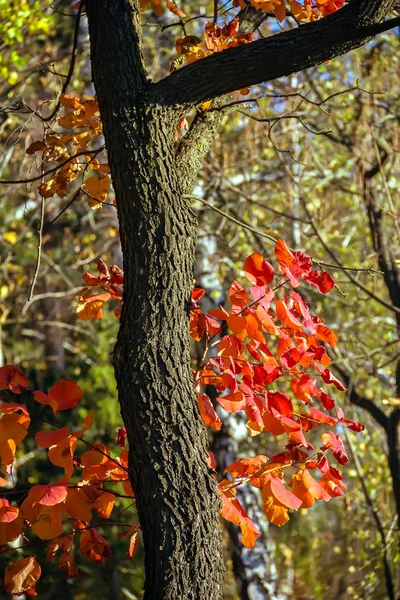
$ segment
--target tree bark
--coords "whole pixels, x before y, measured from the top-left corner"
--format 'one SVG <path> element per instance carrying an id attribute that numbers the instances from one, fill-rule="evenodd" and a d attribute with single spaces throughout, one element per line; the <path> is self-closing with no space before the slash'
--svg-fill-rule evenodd
<path id="1" fill-rule="evenodd" d="M 223 567 L 217 486 L 208 465 L 206 433 L 197 410 L 190 365 L 188 317 L 193 277 L 197 223 L 185 195 L 190 193 L 203 158 L 209 149 L 221 118 L 214 111 L 198 116 L 179 155 L 175 156 L 173 132 L 182 111 L 207 98 L 214 98 L 239 88 L 285 75 L 331 58 L 361 44 L 370 35 L 373 24 L 382 20 L 396 0 L 352 0 L 347 11 L 348 22 L 332 18 L 213 56 L 182 69 L 154 85 L 147 79 L 142 55 L 139 0 L 86 0 L 90 34 L 93 78 L 100 108 L 118 211 L 125 278 L 124 301 L 120 329 L 113 359 L 123 420 L 127 429 L 129 445 L 129 474 L 136 496 L 138 513 L 143 533 L 146 577 L 145 600 L 220 600 L 223 593 Z"/>
<path id="2" fill-rule="evenodd" d="M 145 101 L 146 83 L 140 72 L 140 56 L 129 46 L 134 33 L 121 3 L 88 3 L 92 53 L 93 76 L 100 106 L 118 210 L 124 269 L 124 302 L 120 329 L 114 353 L 114 363 L 122 414 L 129 440 L 129 472 L 136 498 L 145 551 L 145 598 L 149 600 L 216 600 L 222 597 L 223 567 L 219 521 L 219 500 L 216 482 L 207 463 L 207 437 L 197 409 L 190 363 L 188 319 L 193 278 L 197 224 L 188 202 L 182 198 L 180 182 L 174 168 L 174 147 L 173 134 L 178 118 L 177 111 L 151 105 Z M 119 44 L 119 59 L 114 62 L 107 58 L 104 50 Z M 123 22 L 110 25 L 118 16 Z"/>

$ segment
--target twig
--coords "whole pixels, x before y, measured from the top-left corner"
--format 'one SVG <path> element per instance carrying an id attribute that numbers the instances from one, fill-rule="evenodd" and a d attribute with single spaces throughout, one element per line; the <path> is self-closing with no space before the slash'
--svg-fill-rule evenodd
<path id="1" fill-rule="evenodd" d="M 72 77 L 74 69 L 77 54 L 80 20 L 84 4 L 82 1 L 79 6 L 77 16 L 76 14 L 76 19 L 73 42 L 73 45 L 69 69 L 61 91 L 60 95 L 65 93 L 68 87 Z M 60 98 L 57 102 L 56 106 L 50 115 L 46 117 L 41 117 L 43 122 L 48 122 L 52 120 L 59 110 L 61 105 Z"/>
<path id="2" fill-rule="evenodd" d="M 350 449 L 355 467 L 363 492 L 367 504 L 369 508 L 382 542 L 382 557 L 385 574 L 386 586 L 389 600 L 395 600 L 393 580 L 388 559 L 386 538 L 383 526 L 379 515 L 366 486 L 363 471 L 359 459 L 349 434 L 345 428 L 344 431 L 344 435 Z"/>
<path id="3" fill-rule="evenodd" d="M 22 310 L 21 313 L 22 316 L 25 316 L 28 310 L 33 303 L 46 298 L 61 298 L 69 296 L 74 295 L 78 292 L 83 289 L 83 285 L 79 287 L 73 288 L 69 290 L 61 292 L 50 292 L 46 293 L 38 294 L 33 297 L 28 301 L 27 301 Z"/>
<path id="4" fill-rule="evenodd" d="M 78 197 L 81 192 L 81 187 L 79 187 L 74 194 L 72 198 L 62 209 L 50 222 L 50 224 L 54 224 L 74 202 Z"/>
<path id="5" fill-rule="evenodd" d="M 32 183 L 56 171 L 64 166 L 70 162 L 74 159 L 80 156 L 99 153 L 106 147 L 104 145 L 99 148 L 95 150 L 85 150 L 77 153 L 71 156 L 67 159 L 40 175 L 25 179 L 17 180 L 4 180 L 0 179 L 0 184 L 19 184 Z"/>
<path id="6" fill-rule="evenodd" d="M 315 224 L 313 217 L 308 208 L 304 199 L 300 197 L 300 200 L 310 222 L 311 227 L 318 238 L 321 244 L 332 259 L 337 263 L 338 267 L 343 267 L 342 263 L 336 256 L 329 246 L 325 241 L 320 232 Z M 400 314 L 400 309 L 393 305 L 389 303 L 371 291 L 365 286 L 351 275 L 351 273 L 344 269 L 344 271 L 349 280 L 377 302 L 394 312 Z"/>
<path id="7" fill-rule="evenodd" d="M 43 238 L 43 228 L 45 212 L 45 200 L 43 196 L 41 199 L 41 204 L 40 217 L 38 231 L 38 239 L 37 250 L 36 263 L 34 273 L 29 290 L 28 297 L 28 302 L 30 302 L 32 298 L 34 290 L 37 280 L 40 268 L 41 261 L 41 257 Z"/>
<path id="8" fill-rule="evenodd" d="M 260 231 L 253 227 L 235 218 L 227 213 L 216 207 L 211 204 L 202 198 L 195 195 L 191 194 L 189 195 L 185 195 L 184 198 L 192 199 L 197 200 L 223 216 L 229 220 L 242 227 L 251 231 L 275 244 L 277 241 L 274 237 L 270 235 Z"/>

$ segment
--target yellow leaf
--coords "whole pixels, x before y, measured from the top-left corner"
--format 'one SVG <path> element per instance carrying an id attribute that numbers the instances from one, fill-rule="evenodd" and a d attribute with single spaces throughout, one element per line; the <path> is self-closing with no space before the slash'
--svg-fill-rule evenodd
<path id="1" fill-rule="evenodd" d="M 7 565 L 5 572 L 4 585 L 6 591 L 12 594 L 21 594 L 32 589 L 40 577 L 41 573 L 41 568 L 38 562 L 32 557 L 28 557 Z"/>
<path id="2" fill-rule="evenodd" d="M 209 100 L 204 102 L 200 105 L 200 109 L 202 112 L 206 112 L 208 110 L 212 103 L 212 100 Z"/>
<path id="3" fill-rule="evenodd" d="M 86 179 L 85 184 L 85 190 L 93 199 L 98 201 L 103 202 L 107 201 L 107 196 L 110 186 L 110 178 L 107 176 L 100 178 L 93 176 Z"/>
<path id="4" fill-rule="evenodd" d="M 5 232 L 3 235 L 3 239 L 12 245 L 15 245 L 18 239 L 18 234 L 14 231 L 8 231 L 10 232 Z"/>

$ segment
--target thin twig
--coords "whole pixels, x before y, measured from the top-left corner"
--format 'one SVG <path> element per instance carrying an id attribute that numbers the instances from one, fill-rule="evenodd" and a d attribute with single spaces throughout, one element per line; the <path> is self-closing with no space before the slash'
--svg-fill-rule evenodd
<path id="1" fill-rule="evenodd" d="M 229 220 L 242 227 L 251 231 L 275 244 L 276 244 L 277 240 L 272 236 L 261 231 L 237 219 L 229 214 L 214 206 L 202 198 L 196 195 L 191 194 L 183 196 L 189 199 L 191 198 L 199 201 L 213 210 L 223 216 Z"/>
<path id="2" fill-rule="evenodd" d="M 37 250 L 36 263 L 34 273 L 29 290 L 28 295 L 27 301 L 30 302 L 32 298 L 34 290 L 37 280 L 40 268 L 41 261 L 41 257 L 43 238 L 43 229 L 45 213 L 45 201 L 44 197 L 41 197 L 40 219 L 38 229 L 38 237 Z"/>
<path id="3" fill-rule="evenodd" d="M 75 26 L 71 59 L 68 72 L 61 91 L 60 95 L 65 93 L 71 81 L 74 70 L 77 53 L 78 42 L 79 36 L 79 30 L 81 15 L 85 3 L 81 2 L 78 9 Z M 60 99 L 58 99 L 56 106 L 50 115 L 46 117 L 41 117 L 43 122 L 48 122 L 52 120 L 58 112 L 60 108 L 61 104 Z"/>
<path id="4" fill-rule="evenodd" d="M 46 293 L 38 294 L 34 296 L 28 301 L 27 301 L 22 310 L 21 313 L 22 316 L 25 316 L 28 310 L 33 303 L 43 299 L 50 298 L 61 298 L 74 295 L 83 289 L 83 285 L 79 287 L 73 288 L 69 290 L 61 292 L 50 292 Z"/>
<path id="5" fill-rule="evenodd" d="M 0 179 L 0 184 L 19 184 L 32 183 L 56 171 L 64 166 L 70 162 L 74 159 L 80 156 L 91 154 L 95 154 L 100 153 L 105 147 L 104 145 L 99 148 L 95 150 L 85 150 L 77 153 L 71 156 L 67 159 L 42 174 L 30 178 L 18 180 L 4 180 Z"/>
<path id="6" fill-rule="evenodd" d="M 319 240 L 321 244 L 329 255 L 337 264 L 339 268 L 342 268 L 343 266 L 341 262 L 336 256 L 324 239 L 315 223 L 312 215 L 307 207 L 306 203 L 303 198 L 300 197 L 300 200 L 310 222 L 311 227 Z M 394 312 L 400 314 L 400 309 L 386 301 L 382 298 L 378 296 L 351 275 L 349 271 L 344 269 L 344 271 L 349 280 L 377 302 Z"/>
<path id="7" fill-rule="evenodd" d="M 78 197 L 81 192 L 81 187 L 79 187 L 74 194 L 72 198 L 61 210 L 50 222 L 50 224 L 54 224 L 74 202 Z"/>
<path id="8" fill-rule="evenodd" d="M 345 428 L 344 431 L 344 435 L 351 452 L 354 464 L 363 492 L 367 504 L 369 508 L 374 522 L 381 538 L 382 546 L 382 556 L 385 575 L 386 585 L 389 600 L 395 600 L 394 585 L 387 552 L 387 543 L 383 525 L 377 510 L 374 505 L 365 483 L 365 479 L 359 459 L 358 455 L 355 449 L 349 434 Z"/>

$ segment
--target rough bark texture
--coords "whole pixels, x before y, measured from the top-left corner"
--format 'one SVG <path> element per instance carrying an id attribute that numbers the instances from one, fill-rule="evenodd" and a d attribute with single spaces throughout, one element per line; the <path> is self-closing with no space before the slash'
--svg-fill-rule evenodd
<path id="1" fill-rule="evenodd" d="M 147 80 L 141 50 L 139 0 L 86 0 L 91 42 L 93 77 L 102 117 L 114 188 L 116 193 L 125 276 L 124 305 L 119 335 L 114 354 L 114 362 L 122 415 L 127 429 L 130 448 L 130 476 L 136 495 L 145 548 L 146 600 L 216 600 L 222 598 L 223 565 L 218 517 L 219 503 L 215 481 L 207 465 L 206 434 L 197 411 L 191 374 L 188 334 L 188 313 L 193 277 L 197 224 L 185 195 L 190 194 L 197 173 L 217 131 L 221 117 L 212 112 L 198 117 L 176 157 L 172 133 L 184 106 L 191 107 L 206 98 L 214 98 L 238 88 L 279 77 L 321 62 L 361 44 L 367 34 L 364 28 L 382 20 L 395 0 L 353 0 L 341 17 L 334 17 L 199 61 L 153 85 Z"/>
<path id="2" fill-rule="evenodd" d="M 146 82 L 141 79 L 139 58 L 128 45 L 133 35 L 128 21 L 114 28 L 109 24 L 120 15 L 111 3 L 88 4 L 92 51 L 93 74 L 102 114 L 111 170 L 117 198 L 125 277 L 124 307 L 114 360 L 123 420 L 126 425 L 130 447 L 130 476 L 136 495 L 145 548 L 146 598 L 150 600 L 165 599 L 216 599 L 222 596 L 223 570 L 219 521 L 219 501 L 215 482 L 207 464 L 206 432 L 198 414 L 190 365 L 188 326 L 188 314 L 192 287 L 197 223 L 188 203 L 182 199 L 181 184 L 175 171 L 173 133 L 177 120 L 177 112 L 146 103 Z M 113 63 L 100 49 L 113 47 L 118 42 L 120 59 Z M 99 4 L 103 4 L 104 12 L 98 11 Z"/>

